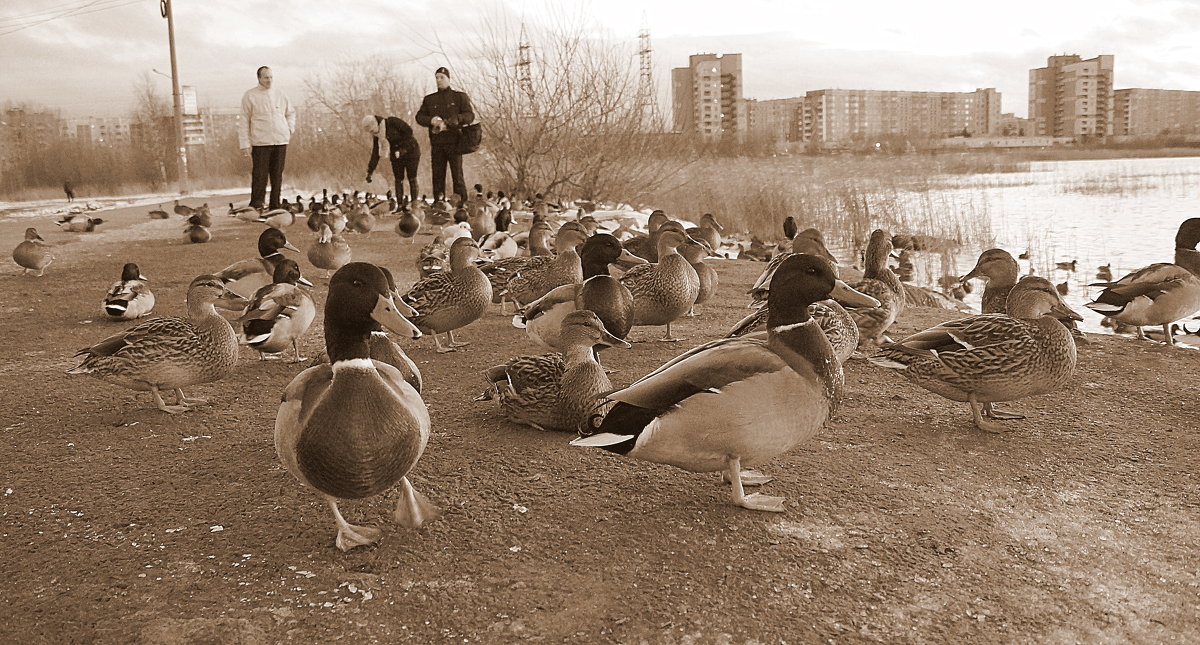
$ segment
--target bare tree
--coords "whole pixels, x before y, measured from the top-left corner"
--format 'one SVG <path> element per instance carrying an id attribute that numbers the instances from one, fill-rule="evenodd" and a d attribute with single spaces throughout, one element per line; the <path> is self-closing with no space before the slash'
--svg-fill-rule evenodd
<path id="1" fill-rule="evenodd" d="M 688 144 L 683 138 L 668 134 L 660 117 L 645 106 L 639 91 L 639 78 L 632 38 L 628 45 L 612 42 L 578 17 L 558 17 L 555 25 L 535 33 L 525 49 L 519 40 L 526 32 L 500 21 L 490 22 L 476 38 L 482 90 L 473 98 L 483 126 L 491 183 L 521 193 L 539 192 L 591 199 L 618 199 L 632 201 L 646 197 L 678 178 L 688 163 Z"/>
<path id="2" fill-rule="evenodd" d="M 175 164 L 170 161 L 174 151 L 173 118 L 170 106 L 164 96 L 157 91 L 155 79 L 147 72 L 143 72 L 134 86 L 135 98 L 135 109 L 133 114 L 131 132 L 132 155 L 138 179 L 156 185 L 168 181 L 168 171 L 173 171 Z"/>

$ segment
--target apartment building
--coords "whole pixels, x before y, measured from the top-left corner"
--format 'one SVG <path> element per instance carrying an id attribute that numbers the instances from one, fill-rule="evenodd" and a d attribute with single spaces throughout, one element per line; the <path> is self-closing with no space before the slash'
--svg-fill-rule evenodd
<path id="1" fill-rule="evenodd" d="M 758 140 L 777 144 L 798 143 L 803 141 L 803 125 L 805 98 L 801 97 L 765 100 L 745 99 L 745 104 L 749 124 L 748 129 L 750 136 Z"/>
<path id="2" fill-rule="evenodd" d="M 894 135 L 939 138 L 954 136 L 991 136 L 999 134 L 1001 126 L 1000 94 L 995 88 L 981 88 L 971 92 L 929 92 L 829 89 L 806 92 L 803 108 L 802 139 L 818 147 L 866 140 L 875 137 Z"/>
<path id="3" fill-rule="evenodd" d="M 675 132 L 697 134 L 708 139 L 732 137 L 743 139 L 748 130 L 749 118 L 743 97 L 742 54 L 697 54 L 689 57 L 689 67 L 672 69 L 672 98 L 673 128 Z"/>
<path id="4" fill-rule="evenodd" d="M 1200 134 L 1200 91 L 1131 88 L 1114 91 L 1114 117 L 1113 134 L 1123 136 L 1147 136 Z"/>
<path id="5" fill-rule="evenodd" d="M 1113 55 L 1101 55 L 1085 60 L 1074 54 L 1049 56 L 1046 67 L 1031 69 L 1029 73 L 1029 117 L 1033 123 L 1034 135 L 1065 137 L 1108 136 L 1113 134 L 1114 90 L 1113 80 L 1114 60 Z"/>

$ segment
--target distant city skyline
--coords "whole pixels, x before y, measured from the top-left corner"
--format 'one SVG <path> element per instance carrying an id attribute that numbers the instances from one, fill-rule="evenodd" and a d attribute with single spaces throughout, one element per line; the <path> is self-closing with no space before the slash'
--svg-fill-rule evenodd
<path id="1" fill-rule="evenodd" d="M 475 35 L 490 29 L 516 32 L 525 21 L 533 47 L 538 45 L 538 31 L 559 24 L 587 24 L 598 36 L 635 46 L 637 31 L 645 25 L 651 32 L 655 75 L 663 108 L 669 109 L 670 70 L 697 53 L 743 53 L 744 97 L 764 100 L 795 96 L 825 88 L 964 92 L 994 86 L 1002 95 L 1003 111 L 1027 116 L 1028 73 L 1054 54 L 1113 55 L 1116 59 L 1116 87 L 1200 90 L 1200 3 L 1166 0 L 1036 2 L 1021 0 L 990 6 L 984 18 L 934 1 L 834 3 L 822 7 L 764 0 L 642 4 L 626 0 L 558 5 L 496 0 L 464 0 L 451 18 L 434 1 L 361 0 L 352 4 L 296 0 L 283 9 L 265 0 L 214 0 L 202 3 L 178 1 L 174 4 L 181 83 L 195 87 L 203 106 L 215 108 L 235 108 L 242 93 L 254 84 L 254 69 L 262 63 L 274 67 L 277 85 L 299 102 L 305 97 L 304 81 L 332 62 L 377 57 L 396 61 L 403 73 L 433 89 L 432 70 L 443 63 L 462 72 L 454 80 L 469 91 L 481 81 L 469 75 Z M 161 95 L 170 96 L 170 82 L 150 70 L 169 72 L 166 26 L 153 0 L 30 0 L 7 0 L 0 9 L 0 57 L 6 69 L 0 77 L 0 101 L 27 102 L 61 111 L 65 117 L 124 116 L 132 111 L 135 85 L 149 72 Z"/>

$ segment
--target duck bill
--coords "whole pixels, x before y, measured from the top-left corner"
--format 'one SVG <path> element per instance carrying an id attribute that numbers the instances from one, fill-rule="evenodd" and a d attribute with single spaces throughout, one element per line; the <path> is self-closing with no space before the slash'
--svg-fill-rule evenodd
<path id="1" fill-rule="evenodd" d="M 144 276 L 140 274 L 139 274 L 137 279 L 141 281 L 148 281 L 148 279 Z"/>
<path id="2" fill-rule="evenodd" d="M 297 253 L 301 251 L 299 249 L 288 242 L 285 242 L 281 248 L 287 249 Z"/>
<path id="3" fill-rule="evenodd" d="M 402 300 L 401 296 L 398 292 L 394 291 L 393 292 L 392 300 L 401 316 L 408 318 L 412 318 L 420 315 L 418 311 Z"/>
<path id="4" fill-rule="evenodd" d="M 972 279 L 982 277 L 981 267 L 977 265 L 967 274 L 959 278 L 959 283 L 962 284 Z"/>
<path id="5" fill-rule="evenodd" d="M 615 264 L 624 268 L 629 268 L 641 264 L 648 264 L 647 260 L 633 254 L 626 249 L 622 249 L 620 256 L 616 260 Z"/>
<path id="6" fill-rule="evenodd" d="M 250 304 L 247 299 L 232 292 L 227 292 L 215 301 L 213 305 L 232 311 L 240 311 L 245 309 Z"/>
<path id="7" fill-rule="evenodd" d="M 841 280 L 836 280 L 834 289 L 831 292 L 830 296 L 841 304 L 852 307 L 864 308 L 879 307 L 881 303 L 876 299 L 854 289 Z"/>
<path id="8" fill-rule="evenodd" d="M 312 282 L 302 276 L 297 279 L 298 284 L 310 287 L 314 286 Z"/>
<path id="9" fill-rule="evenodd" d="M 422 333 L 407 319 L 398 312 L 397 307 L 392 299 L 379 294 L 376 305 L 371 313 L 371 318 L 389 330 L 399 335 L 416 339 L 421 337 Z"/>
<path id="10" fill-rule="evenodd" d="M 627 348 L 631 348 L 631 344 L 624 340 L 614 336 L 606 331 L 604 331 L 598 340 L 597 344 L 613 347 Z"/>
<path id="11" fill-rule="evenodd" d="M 1081 315 L 1076 312 L 1064 303 L 1060 301 L 1060 302 L 1051 307 L 1051 313 L 1060 320 L 1067 319 L 1078 321 L 1082 321 L 1083 319 Z"/>

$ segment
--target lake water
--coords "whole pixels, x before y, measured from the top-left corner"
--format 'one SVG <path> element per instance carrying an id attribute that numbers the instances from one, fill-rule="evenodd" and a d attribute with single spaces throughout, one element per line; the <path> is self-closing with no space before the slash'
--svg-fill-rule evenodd
<path id="1" fill-rule="evenodd" d="M 1181 221 L 1200 215 L 1200 157 L 1034 162 L 1028 172 L 987 174 L 948 178 L 944 188 L 936 188 L 933 195 L 910 195 L 914 198 L 946 205 L 959 212 L 980 214 L 989 218 L 995 245 L 1011 252 L 1014 257 L 1028 250 L 1031 259 L 1019 261 L 1024 273 L 1032 270 L 1058 284 L 1066 282 L 1069 290 L 1064 299 L 1085 318 L 1084 329 L 1101 332 L 1100 316 L 1082 306 L 1101 290 L 1086 284 L 1095 281 L 1098 266 L 1110 264 L 1114 278 L 1152 263 L 1174 261 L 1174 238 Z M 957 276 L 971 270 L 982 248 L 967 248 L 955 258 Z M 1058 262 L 1078 261 L 1075 273 L 1055 268 Z M 978 308 L 982 282 L 978 282 L 968 303 Z"/>

